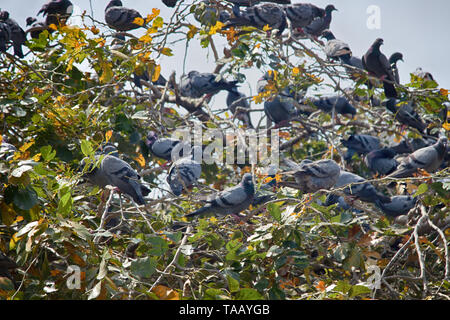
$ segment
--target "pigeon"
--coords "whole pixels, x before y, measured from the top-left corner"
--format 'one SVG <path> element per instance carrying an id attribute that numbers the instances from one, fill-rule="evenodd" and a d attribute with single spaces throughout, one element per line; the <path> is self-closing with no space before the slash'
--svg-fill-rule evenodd
<path id="1" fill-rule="evenodd" d="M 390 198 L 384 195 L 380 192 L 370 183 L 365 179 L 353 173 L 347 171 L 341 170 L 338 180 L 334 187 L 339 188 L 347 186 L 344 190 L 344 193 L 348 195 L 356 198 L 364 202 L 368 202 L 373 203 L 378 200 L 384 203 L 390 201 Z"/>
<path id="2" fill-rule="evenodd" d="M 395 196 L 391 198 L 389 202 L 384 203 L 378 200 L 375 201 L 376 206 L 382 210 L 384 214 L 390 217 L 397 217 L 402 215 L 406 215 L 413 208 L 414 208 L 417 202 L 417 198 L 407 195 L 402 195 L 400 196 Z"/>
<path id="3" fill-rule="evenodd" d="M 9 161 L 13 160 L 15 152 L 17 151 L 17 149 L 14 145 L 4 142 L 6 141 L 1 141 L 0 144 L 0 160 L 4 160 L 9 162 Z"/>
<path id="4" fill-rule="evenodd" d="M 167 7 L 171 7 L 171 8 L 175 7 L 175 6 L 179 0 L 162 0 L 162 1 Z"/>
<path id="5" fill-rule="evenodd" d="M 343 115 L 351 115 L 351 117 L 355 116 L 357 112 L 356 108 L 352 105 L 350 103 L 345 97 L 339 96 L 335 96 L 325 97 L 313 99 L 310 100 L 317 108 L 327 113 L 331 113 L 334 107 L 336 112 Z"/>
<path id="6" fill-rule="evenodd" d="M 151 79 L 150 78 L 147 71 L 145 69 L 140 76 L 137 72 L 134 72 L 133 75 L 133 82 L 137 87 L 142 88 L 142 85 L 141 80 L 143 80 L 147 82 L 150 82 Z M 156 81 L 152 81 L 153 86 L 154 85 L 161 86 L 165 86 L 167 83 L 167 81 L 164 76 L 160 75 Z M 171 84 L 170 86 L 169 84 L 169 88 L 172 88 Z"/>
<path id="7" fill-rule="evenodd" d="M 178 154 L 174 154 L 180 158 L 183 156 L 183 146 L 181 143 L 182 141 L 174 139 L 168 138 L 158 138 L 156 132 L 152 131 L 147 135 L 146 143 L 149 150 L 154 156 L 170 161 L 172 160 L 172 153 L 175 148 L 179 148 Z"/>
<path id="8" fill-rule="evenodd" d="M 397 154 L 393 149 L 389 148 L 382 148 L 384 149 L 376 150 L 372 151 L 366 155 L 365 159 L 365 163 L 372 173 L 375 173 L 384 176 L 389 174 L 396 170 L 398 163 L 394 158 Z"/>
<path id="9" fill-rule="evenodd" d="M 24 57 L 22 49 L 22 45 L 24 45 L 26 41 L 26 35 L 24 31 L 19 25 L 17 22 L 10 18 L 9 17 L 9 13 L 6 11 L 1 11 L 0 14 L 0 23 L 2 22 L 8 25 L 10 30 L 10 40 L 12 41 L 13 45 L 14 53 L 17 57 L 22 58 Z"/>
<path id="10" fill-rule="evenodd" d="M 98 168 L 91 164 L 87 170 L 87 172 L 82 176 L 87 179 L 93 184 L 102 187 L 109 185 L 116 187 L 123 193 L 128 195 L 139 205 L 145 204 L 144 197 L 148 195 L 151 190 L 139 182 L 140 177 L 134 169 L 126 162 L 116 157 L 109 155 L 104 156 L 102 155 L 96 155 L 95 158 L 97 161 L 102 157 L 103 157 Z M 86 158 L 81 161 L 82 169 L 86 163 Z"/>
<path id="11" fill-rule="evenodd" d="M 410 140 L 404 139 L 399 143 L 395 145 L 390 147 L 393 151 L 400 155 L 401 154 L 408 154 L 412 153 L 417 150 L 431 145 L 434 144 L 434 139 L 433 142 L 426 141 L 423 139 L 416 139 Z"/>
<path id="12" fill-rule="evenodd" d="M 47 26 L 51 24 L 58 25 L 65 22 L 73 13 L 73 4 L 68 0 L 51 0 L 42 6 L 37 15 L 39 16 L 42 12 L 42 14 L 47 17 L 45 23 Z"/>
<path id="13" fill-rule="evenodd" d="M 363 66 L 365 70 L 369 72 L 369 74 L 381 79 L 383 82 L 384 89 L 386 97 L 391 98 L 396 98 L 398 95 L 396 91 L 395 87 L 393 83 L 397 83 L 391 66 L 386 56 L 380 51 L 380 47 L 383 43 L 383 39 L 379 38 L 375 40 L 375 41 L 365 54 L 362 59 Z M 392 82 L 392 83 L 387 82 L 385 80 Z"/>
<path id="14" fill-rule="evenodd" d="M 418 77 L 427 81 L 435 81 L 435 80 L 431 73 L 425 71 L 424 72 L 422 68 L 418 67 L 413 74 Z"/>
<path id="15" fill-rule="evenodd" d="M 223 79 L 217 81 L 217 75 L 212 73 L 201 73 L 197 71 L 191 71 L 186 75 L 182 75 L 180 83 L 180 92 L 182 96 L 193 98 L 201 98 L 204 94 L 212 95 L 217 94 L 219 91 L 224 90 L 230 91 L 236 88 L 237 81 L 232 81 L 230 82 Z"/>
<path id="16" fill-rule="evenodd" d="M 26 20 L 26 26 L 31 28 L 25 31 L 27 32 L 25 33 L 30 33 L 31 38 L 35 39 L 39 39 L 39 35 L 40 35 L 42 31 L 46 30 L 50 33 L 54 31 L 53 30 L 48 28 L 45 22 L 38 22 L 36 18 L 30 17 L 29 16 Z"/>
<path id="17" fill-rule="evenodd" d="M 290 4 L 291 2 L 291 0 L 225 0 L 228 2 L 235 4 L 235 5 L 247 7 L 255 5 L 260 3 L 261 2 L 271 2 L 279 4 Z"/>
<path id="18" fill-rule="evenodd" d="M 323 189 L 329 189 L 333 187 L 338 180 L 341 170 L 337 163 L 333 160 L 327 159 L 314 162 L 310 160 L 304 160 L 299 164 L 296 163 L 288 159 L 284 159 L 285 163 L 294 171 L 285 174 L 293 175 L 296 181 L 297 185 L 295 188 L 300 190 L 304 193 L 313 193 Z M 294 185 L 288 185 L 294 188 Z"/>
<path id="19" fill-rule="evenodd" d="M 6 52 L 7 50 L 7 44 L 11 39 L 11 30 L 9 26 L 6 22 L 0 21 L 0 52 Z"/>
<path id="20" fill-rule="evenodd" d="M 403 58 L 403 54 L 399 52 L 396 52 L 390 56 L 389 61 L 390 64 L 394 74 L 396 83 L 400 84 L 399 72 L 397 64 L 398 61 L 404 61 Z"/>
<path id="21" fill-rule="evenodd" d="M 402 124 L 416 129 L 423 134 L 428 125 L 421 119 L 419 115 L 415 110 L 415 106 L 414 102 L 410 101 L 403 104 L 400 100 L 394 98 L 390 98 L 385 102 L 386 108 L 390 111 L 395 115 L 395 119 Z"/>
<path id="22" fill-rule="evenodd" d="M 444 159 L 446 153 L 447 147 L 447 142 L 448 142 L 446 137 L 441 137 L 436 143 L 431 146 L 426 147 L 418 150 L 409 155 L 402 160 L 399 165 L 396 171 L 395 171 L 387 177 L 396 178 L 405 178 L 410 177 L 420 169 L 426 170 L 428 173 L 432 173 L 436 171 L 441 165 Z"/>
<path id="23" fill-rule="evenodd" d="M 195 160 L 196 156 L 198 152 L 202 153 L 202 148 L 197 146 L 191 150 L 192 155 L 190 154 L 174 162 L 169 170 L 168 175 L 166 179 L 174 195 L 179 196 L 181 195 L 182 191 L 195 184 L 200 177 L 202 170 L 200 162 Z M 197 148 L 200 151 L 196 151 Z"/>
<path id="24" fill-rule="evenodd" d="M 108 142 L 108 143 L 101 145 L 97 151 L 96 150 L 96 155 L 102 155 L 100 154 L 106 155 L 110 155 L 118 158 L 120 157 L 117 149 L 113 144 Z"/>
<path id="25" fill-rule="evenodd" d="M 189 214 L 185 215 L 185 217 L 192 217 L 210 214 L 216 214 L 221 216 L 228 215 L 232 215 L 239 218 L 238 214 L 249 207 L 253 202 L 255 191 L 252 174 L 246 173 L 243 177 L 239 185 L 227 189 L 215 195 L 215 197 L 205 206 Z"/>
<path id="26" fill-rule="evenodd" d="M 109 26 L 117 31 L 128 31 L 142 27 L 145 27 L 145 25 L 140 25 L 133 22 L 137 18 L 142 18 L 141 14 L 137 10 L 129 8 L 125 8 L 120 0 L 111 0 L 105 9 L 105 20 L 108 25 Z"/>
<path id="27" fill-rule="evenodd" d="M 334 35 L 331 31 L 327 29 L 322 32 L 321 37 L 327 39 L 327 42 L 324 48 L 324 51 L 328 58 L 334 60 L 340 59 L 340 57 L 344 56 L 348 56 L 349 59 L 352 55 L 352 52 L 349 45 L 341 40 L 336 39 Z M 343 58 L 346 59 L 348 58 Z"/>
<path id="28" fill-rule="evenodd" d="M 250 106 L 244 94 L 240 93 L 237 89 L 238 88 L 234 88 L 230 90 L 229 89 L 226 101 L 228 107 L 235 117 L 242 121 L 248 128 L 254 128 L 252 124 L 249 112 L 245 110 L 249 110 Z M 235 109 L 240 108 L 244 110 L 236 110 Z"/>
<path id="29" fill-rule="evenodd" d="M 352 135 L 346 140 L 341 140 L 344 146 L 348 148 L 345 158 L 346 161 L 350 161 L 355 153 L 361 155 L 366 154 L 374 150 L 378 150 L 381 148 L 380 141 L 377 137 L 375 137 L 368 135 L 362 135 L 356 134 L 358 135 Z"/>
<path id="30" fill-rule="evenodd" d="M 261 29 L 268 25 L 272 29 L 278 29 L 277 35 L 280 36 L 285 29 L 287 25 L 287 21 L 286 14 L 282 7 L 276 4 L 270 3 L 265 3 L 252 6 L 247 8 L 243 11 L 240 11 L 239 7 L 235 5 L 233 12 L 235 16 L 229 19 L 225 24 L 224 28 L 245 26 L 252 26 L 256 28 Z"/>
<path id="31" fill-rule="evenodd" d="M 294 104 L 296 100 L 293 98 L 293 94 L 289 93 L 289 89 L 286 89 L 270 101 L 268 100 L 264 102 L 264 111 L 267 117 L 279 127 L 281 127 L 284 123 L 288 122 L 299 115 L 299 114 Z"/>
<path id="32" fill-rule="evenodd" d="M 318 7 L 312 4 L 306 3 L 294 3 L 296 4 L 291 4 L 284 6 L 285 13 L 293 29 L 306 27 L 311 24 L 314 19 L 323 17 L 325 13 L 325 10 Z"/>
<path id="33" fill-rule="evenodd" d="M 320 36 L 323 32 L 325 30 L 329 29 L 330 27 L 331 22 L 332 18 L 332 12 L 334 11 L 338 11 L 332 4 L 326 6 L 325 10 L 325 14 L 321 17 L 314 20 L 307 26 L 303 28 L 302 28 L 305 33 L 310 35 L 316 38 Z"/>

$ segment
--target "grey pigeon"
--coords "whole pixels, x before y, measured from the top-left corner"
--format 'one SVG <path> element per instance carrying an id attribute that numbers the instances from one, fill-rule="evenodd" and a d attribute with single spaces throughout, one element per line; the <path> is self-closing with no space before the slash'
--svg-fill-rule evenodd
<path id="1" fill-rule="evenodd" d="M 380 192 L 370 183 L 365 179 L 353 173 L 347 171 L 341 170 L 338 180 L 334 187 L 337 188 L 341 188 L 347 186 L 344 190 L 344 193 L 350 196 L 352 196 L 362 201 L 367 202 L 373 203 L 378 200 L 384 203 L 390 201 L 389 197 L 385 196 Z"/>
<path id="2" fill-rule="evenodd" d="M 327 113 L 331 113 L 334 106 L 335 112 L 344 115 L 350 115 L 353 117 L 357 112 L 356 108 L 352 105 L 350 103 L 345 97 L 341 96 L 332 96 L 328 97 L 324 97 L 312 99 L 309 99 L 317 108 Z"/>
<path id="3" fill-rule="evenodd" d="M 11 39 L 11 30 L 8 24 L 2 21 L 0 21 L 0 52 L 6 52 L 7 50 L 7 44 Z"/>
<path id="4" fill-rule="evenodd" d="M 322 32 L 321 37 L 322 37 L 328 40 L 324 48 L 324 51 L 328 58 L 331 59 L 335 60 L 339 59 L 344 56 L 348 56 L 349 58 L 352 56 L 352 52 L 349 45 L 341 40 L 335 38 L 334 34 L 329 30 L 327 29 Z"/>
<path id="5" fill-rule="evenodd" d="M 222 90 L 228 90 L 226 91 L 234 90 L 236 87 L 237 81 L 232 81 L 230 82 L 223 79 L 217 80 L 217 75 L 212 73 L 201 73 L 197 71 L 191 71 L 186 75 L 182 75 L 180 82 L 180 92 L 182 96 L 193 98 L 201 98 L 204 94 L 213 95 L 217 93 Z"/>
<path id="6" fill-rule="evenodd" d="M 221 216 L 228 215 L 232 215 L 236 216 L 241 212 L 246 209 L 252 204 L 254 197 L 255 189 L 252 174 L 246 173 L 243 177 L 239 185 L 226 189 L 216 195 L 207 205 L 189 214 L 185 215 L 185 217 L 191 217 L 209 214 L 216 214 Z"/>
<path id="7" fill-rule="evenodd" d="M 435 80 L 431 73 L 424 71 L 422 68 L 418 67 L 413 74 L 418 77 L 423 79 L 427 81 L 435 81 Z"/>
<path id="8" fill-rule="evenodd" d="M 314 162 L 310 160 L 303 160 L 299 165 L 288 159 L 284 159 L 285 163 L 293 170 L 293 173 L 285 173 L 289 175 L 293 175 L 296 181 L 297 185 L 296 189 L 300 190 L 304 193 L 313 193 L 323 189 L 330 189 L 335 185 L 339 177 L 341 169 L 335 161 L 328 159 Z"/>
<path id="9" fill-rule="evenodd" d="M 0 160 L 11 161 L 14 157 L 14 155 L 17 150 L 17 149 L 14 145 L 1 141 L 0 144 Z"/>
<path id="10" fill-rule="evenodd" d="M 229 89 L 226 101 L 228 107 L 231 112 L 249 128 L 253 128 L 249 112 L 244 110 L 249 110 L 250 106 L 248 101 L 245 96 L 245 95 L 238 91 L 237 88 L 234 88 L 230 90 Z M 237 110 L 239 108 L 242 110 Z"/>
<path id="11" fill-rule="evenodd" d="M 392 83 L 397 83 L 391 66 L 386 56 L 380 51 L 380 47 L 383 43 L 383 39 L 377 38 L 371 46 L 363 57 L 362 61 L 364 69 L 371 75 L 381 79 L 383 83 L 385 94 L 388 98 L 396 98 L 398 95 L 394 85 Z M 391 83 L 384 81 L 386 80 L 391 81 Z"/>
<path id="12" fill-rule="evenodd" d="M 142 18 L 141 14 L 137 10 L 129 8 L 125 8 L 120 0 L 111 0 L 105 9 L 105 20 L 108 25 L 109 26 L 117 31 L 128 31 L 139 28 L 144 26 L 134 23 L 135 18 Z"/>
<path id="13" fill-rule="evenodd" d="M 397 169 L 398 163 L 396 159 L 394 158 L 397 154 L 393 149 L 389 148 L 383 148 L 385 149 L 376 150 L 372 151 L 366 155 L 365 159 L 365 163 L 372 173 L 375 173 L 383 176 L 391 173 Z"/>
<path id="14" fill-rule="evenodd" d="M 200 177 L 202 170 L 200 162 L 195 160 L 196 152 L 202 152 L 201 147 L 194 147 L 191 151 L 192 155 L 190 154 L 174 162 L 169 170 L 168 175 L 166 179 L 173 193 L 177 196 L 181 195 L 182 191 L 195 184 Z M 195 151 L 195 149 L 199 149 L 199 151 Z"/>
<path id="15" fill-rule="evenodd" d="M 175 6 L 179 0 L 162 0 L 163 3 L 167 6 L 172 8 L 175 7 Z"/>
<path id="16" fill-rule="evenodd" d="M 397 64 L 398 61 L 404 61 L 403 58 L 403 54 L 399 52 L 396 52 L 390 56 L 389 61 L 390 64 L 394 74 L 396 83 L 400 84 L 400 79 L 399 72 Z"/>
<path id="17" fill-rule="evenodd" d="M 342 63 L 347 65 L 352 66 L 359 69 L 364 70 L 364 65 L 363 67 L 362 59 L 354 56 L 344 55 L 343 55 L 339 57 Z M 347 72 L 352 72 L 351 70 Z"/>
<path id="18" fill-rule="evenodd" d="M 397 217 L 402 215 L 406 215 L 415 206 L 417 202 L 417 198 L 410 196 L 401 195 L 403 196 L 395 196 L 391 198 L 391 201 L 384 203 L 378 200 L 375 201 L 376 206 L 382 210 L 384 214 L 390 217 Z"/>
<path id="19" fill-rule="evenodd" d="M 148 195 L 151 191 L 147 187 L 140 183 L 140 177 L 134 169 L 126 162 L 116 157 L 108 155 L 104 156 L 102 155 L 96 155 L 94 159 L 98 160 L 103 156 L 103 158 L 98 168 L 91 164 L 87 170 L 87 172 L 82 176 L 87 179 L 92 183 L 100 187 L 105 187 L 107 184 L 118 188 L 121 192 L 130 196 L 137 204 L 141 205 L 145 204 L 144 196 Z M 82 160 L 82 168 L 86 162 L 85 158 Z"/>
<path id="20" fill-rule="evenodd" d="M 280 4 L 290 4 L 291 2 L 291 0 L 225 0 L 228 2 L 235 4 L 235 5 L 247 7 L 255 5 L 260 3 L 261 2 L 270 2 Z"/>
<path id="21" fill-rule="evenodd" d="M 398 154 L 408 154 L 412 153 L 417 150 L 431 145 L 435 143 L 434 139 L 432 142 L 428 141 L 426 141 L 423 139 L 417 139 L 409 140 L 405 139 L 396 145 L 389 147 Z"/>
<path id="22" fill-rule="evenodd" d="M 48 27 L 45 22 L 38 22 L 36 18 L 30 17 L 29 16 L 26 20 L 26 26 L 31 28 L 26 30 L 26 33 L 30 33 L 31 38 L 35 39 L 39 39 L 39 35 L 45 30 L 49 30 L 48 31 L 50 34 L 53 30 L 48 28 Z"/>
<path id="23" fill-rule="evenodd" d="M 314 20 L 307 26 L 303 28 L 302 28 L 305 33 L 310 35 L 316 38 L 320 36 L 323 32 L 325 30 L 329 29 L 332 19 L 332 12 L 337 10 L 332 4 L 326 6 L 325 10 L 325 14 L 321 17 Z"/>
<path id="24" fill-rule="evenodd" d="M 297 28 L 302 28 L 307 26 L 311 24 L 314 19 L 323 17 L 326 11 L 312 4 L 308 3 L 294 3 L 296 4 L 291 4 L 284 6 L 284 8 L 286 15 L 290 22 L 292 28 L 296 29 Z"/>
<path id="25" fill-rule="evenodd" d="M 432 173 L 439 169 L 444 159 L 447 149 L 447 138 L 442 136 L 434 145 L 423 148 L 416 151 L 404 158 L 400 163 L 396 171 L 395 171 L 387 177 L 398 178 L 405 178 L 410 177 L 420 169 L 426 170 L 428 173 Z"/>
<path id="26" fill-rule="evenodd" d="M 24 31 L 19 25 L 17 22 L 10 18 L 9 17 L 9 13 L 6 11 L 1 11 L 0 14 L 0 22 L 6 23 L 9 27 L 10 31 L 10 40 L 12 41 L 13 45 L 14 53 L 17 57 L 22 58 L 24 57 L 22 49 L 22 45 L 24 45 L 26 41 L 26 35 Z"/>
<path id="27" fill-rule="evenodd" d="M 360 134 L 355 135 L 351 135 L 347 140 L 341 140 L 344 146 L 348 148 L 345 158 L 346 161 L 350 161 L 355 153 L 360 155 L 364 155 L 374 150 L 379 150 L 381 147 L 379 138 L 373 136 Z"/>
<path id="28" fill-rule="evenodd" d="M 287 25 L 287 20 L 285 12 L 282 7 L 276 4 L 268 3 L 251 6 L 242 11 L 241 12 L 238 6 L 233 9 L 235 16 L 231 18 L 226 22 L 225 27 L 229 27 L 252 26 L 259 29 L 263 29 L 267 25 L 273 29 L 277 29 L 278 31 L 277 35 L 281 35 Z"/>
<path id="29" fill-rule="evenodd" d="M 57 26 L 64 22 L 72 15 L 73 11 L 73 4 L 68 0 L 51 0 L 42 6 L 37 15 L 39 16 L 42 13 L 46 18 L 45 25 L 55 24 Z"/>
<path id="30" fill-rule="evenodd" d="M 407 102 L 403 102 L 399 100 L 394 98 L 389 98 L 385 103 L 387 109 L 391 111 L 394 115 L 396 120 L 402 124 L 410 127 L 415 128 L 422 133 L 424 132 L 428 125 L 424 122 L 416 111 L 414 102 L 411 101 Z"/>
<path id="31" fill-rule="evenodd" d="M 120 157 L 117 149 L 113 144 L 108 142 L 109 143 L 103 144 L 102 144 L 96 152 L 96 155 L 102 155 L 100 154 L 106 155 L 110 155 L 118 158 Z"/>
<path id="32" fill-rule="evenodd" d="M 152 131 L 147 134 L 146 144 L 149 150 L 154 156 L 170 161 L 172 160 L 172 152 L 176 147 L 181 149 L 177 155 L 181 158 L 183 155 L 183 149 L 180 144 L 182 140 L 178 140 L 169 138 L 159 138 L 156 132 Z"/>

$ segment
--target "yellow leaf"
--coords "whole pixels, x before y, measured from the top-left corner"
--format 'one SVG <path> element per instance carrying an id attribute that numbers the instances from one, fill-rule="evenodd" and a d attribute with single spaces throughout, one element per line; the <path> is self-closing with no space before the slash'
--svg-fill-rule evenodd
<path id="1" fill-rule="evenodd" d="M 178 292 L 175 291 L 165 286 L 161 285 L 157 285 L 152 291 L 154 293 L 162 300 L 180 300 Z"/>
<path id="2" fill-rule="evenodd" d="M 139 154 L 139 156 L 134 158 L 134 160 L 138 162 L 138 163 L 141 167 L 145 167 L 146 162 L 145 161 L 144 156 L 143 158 L 142 154 Z"/>
<path id="3" fill-rule="evenodd" d="M 263 31 L 265 31 L 266 32 L 271 30 L 272 28 L 267 24 L 263 27 Z"/>
<path id="4" fill-rule="evenodd" d="M 208 34 L 211 35 L 213 35 L 217 33 L 217 31 L 221 30 L 224 25 L 225 24 L 219 21 L 217 21 L 216 25 L 211 27 L 211 28 Z"/>
<path id="5" fill-rule="evenodd" d="M 160 65 L 156 65 L 152 76 L 152 82 L 156 82 L 159 79 L 161 71 L 161 67 Z"/>
<path id="6" fill-rule="evenodd" d="M 25 144 L 18 149 L 22 152 L 24 152 L 32 146 L 35 142 L 34 140 L 33 140 Z"/>
<path id="7" fill-rule="evenodd" d="M 54 24 L 50 24 L 48 27 L 48 28 L 56 31 L 57 30 L 57 26 Z"/>
<path id="8" fill-rule="evenodd" d="M 12 225 L 14 223 L 16 215 L 16 213 L 13 208 L 12 205 L 7 205 L 7 204 L 3 202 L 0 204 L 1 212 L 1 216 L 0 214 L 3 223 L 8 226 Z"/>
<path id="9" fill-rule="evenodd" d="M 138 24 L 136 25 L 143 26 L 144 24 L 144 19 L 140 17 L 136 17 L 133 21 L 133 24 Z"/>
<path id="10" fill-rule="evenodd" d="M 195 35 L 197 33 L 198 29 L 197 27 L 193 25 L 189 25 L 189 30 L 187 34 L 187 38 L 190 39 L 192 39 Z"/>
<path id="11" fill-rule="evenodd" d="M 172 56 L 173 54 L 171 49 L 166 47 L 162 49 L 161 48 L 161 53 L 164 55 L 168 56 Z"/>
<path id="12" fill-rule="evenodd" d="M 93 34 L 95 35 L 99 33 L 101 31 L 99 29 L 94 26 L 93 25 L 90 29 Z"/>
<path id="13" fill-rule="evenodd" d="M 292 71 L 292 72 L 294 75 L 298 75 L 300 73 L 300 69 L 296 67 L 294 67 Z"/>
<path id="14" fill-rule="evenodd" d="M 1 134 L 0 137 L 0 146 L 2 144 L 3 138 Z"/>
<path id="15" fill-rule="evenodd" d="M 106 132 L 105 137 L 106 142 L 107 142 L 111 139 L 113 131 L 111 130 L 110 130 Z"/>
<path id="16" fill-rule="evenodd" d="M 443 128 L 447 131 L 450 131 L 450 123 L 448 122 L 447 122 L 443 124 Z"/>
<path id="17" fill-rule="evenodd" d="M 36 155 L 32 157 L 32 160 L 36 162 L 40 162 L 39 161 L 41 157 L 41 153 L 40 153 L 36 154 Z"/>

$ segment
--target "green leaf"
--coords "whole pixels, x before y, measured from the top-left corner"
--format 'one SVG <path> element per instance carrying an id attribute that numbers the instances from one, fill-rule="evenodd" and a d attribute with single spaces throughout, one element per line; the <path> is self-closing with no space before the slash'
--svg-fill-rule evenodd
<path id="1" fill-rule="evenodd" d="M 151 248 L 148 253 L 150 255 L 158 256 L 162 256 L 168 249 L 168 245 L 167 241 L 159 237 L 154 236 L 156 237 L 151 237 L 147 240 L 150 245 L 151 243 Z"/>
<path id="2" fill-rule="evenodd" d="M 428 185 L 424 183 L 425 184 L 421 184 L 418 188 L 415 194 L 415 196 L 418 196 L 423 194 L 428 191 Z"/>
<path id="3" fill-rule="evenodd" d="M 371 289 L 361 285 L 354 285 L 349 291 L 348 293 L 350 297 L 354 297 L 362 295 L 369 294 L 372 292 Z"/>
<path id="4" fill-rule="evenodd" d="M 270 215 L 278 222 L 282 221 L 281 220 L 281 213 L 280 206 L 277 204 L 275 203 L 271 203 L 267 205 L 267 209 Z"/>
<path id="5" fill-rule="evenodd" d="M 27 186 L 26 188 L 19 188 L 13 198 L 14 205 L 23 210 L 29 210 L 37 204 L 38 202 L 37 194 L 36 193 L 31 187 Z"/>
<path id="6" fill-rule="evenodd" d="M 93 150 L 92 146 L 90 142 L 86 140 L 82 140 L 81 143 L 81 150 L 84 155 L 84 156 L 89 157 L 92 153 L 93 155 Z"/>
<path id="7" fill-rule="evenodd" d="M 139 258 L 134 261 L 131 262 L 131 266 L 130 267 L 131 273 L 141 278 L 148 278 L 155 272 L 157 263 L 156 259 L 147 257 L 143 257 L 145 258 Z"/>
<path id="8" fill-rule="evenodd" d="M 204 299 L 207 300 L 223 300 L 228 298 L 225 294 L 225 292 L 220 289 L 219 289 L 210 288 L 205 291 Z"/>
<path id="9" fill-rule="evenodd" d="M 239 281 L 235 279 L 229 275 L 227 275 L 227 279 L 229 291 L 233 293 L 239 291 Z"/>
<path id="10" fill-rule="evenodd" d="M 50 161 L 55 157 L 56 153 L 56 151 L 51 149 L 53 148 L 50 146 L 45 146 L 40 148 L 40 152 L 42 157 L 45 161 Z"/>
<path id="11" fill-rule="evenodd" d="M 259 300 L 263 299 L 262 295 L 256 290 L 252 288 L 244 288 L 240 290 L 235 297 L 235 300 Z"/>

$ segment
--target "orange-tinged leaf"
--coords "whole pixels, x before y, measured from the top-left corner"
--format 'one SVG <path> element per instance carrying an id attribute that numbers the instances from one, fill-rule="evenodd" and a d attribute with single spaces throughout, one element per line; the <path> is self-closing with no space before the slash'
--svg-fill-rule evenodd
<path id="1" fill-rule="evenodd" d="M 164 55 L 168 56 L 172 56 L 173 54 L 171 49 L 166 47 L 166 48 L 161 49 L 161 53 Z"/>
<path id="2" fill-rule="evenodd" d="M 41 157 L 41 153 L 40 153 L 36 154 L 36 155 L 32 157 L 32 160 L 36 162 L 40 162 L 39 161 Z"/>
<path id="3" fill-rule="evenodd" d="M 143 26 L 144 24 L 144 19 L 140 17 L 136 17 L 133 21 L 133 24 L 138 24 L 136 25 Z"/>
<path id="4" fill-rule="evenodd" d="M 294 67 L 292 71 L 292 72 L 294 75 L 298 75 L 300 73 L 300 69 L 296 67 Z"/>
<path id="5" fill-rule="evenodd" d="M 157 286 L 153 288 L 152 292 L 156 294 L 161 300 L 180 300 L 178 292 L 175 291 L 165 286 L 161 285 L 157 285 Z"/>
<path id="6" fill-rule="evenodd" d="M 106 132 L 105 137 L 106 142 L 107 142 L 111 139 L 113 131 L 111 130 L 110 130 Z"/>
<path id="7" fill-rule="evenodd" d="M 193 25 L 189 25 L 189 30 L 187 34 L 187 38 L 190 39 L 192 39 L 198 31 L 198 28 L 197 27 Z"/>
<path id="8" fill-rule="evenodd" d="M 23 152 L 24 152 L 32 146 L 35 142 L 36 141 L 32 140 L 31 141 L 26 143 L 19 148 L 20 151 Z"/>
<path id="9" fill-rule="evenodd" d="M 323 281 L 319 281 L 319 282 L 315 287 L 319 290 L 323 292 L 326 290 L 325 282 Z"/>
<path id="10" fill-rule="evenodd" d="M 154 71 L 152 77 L 152 82 L 156 82 L 159 79 L 161 71 L 161 67 L 160 65 L 156 65 L 154 69 Z"/>
<path id="11" fill-rule="evenodd" d="M 442 127 L 447 131 L 450 131 L 450 123 L 449 122 L 445 122 L 447 123 L 444 123 Z"/>
<path id="12" fill-rule="evenodd" d="M 145 161 L 144 156 L 143 158 L 142 154 L 138 154 L 140 155 L 134 158 L 134 160 L 136 160 L 141 167 L 145 167 L 146 162 Z"/>
<path id="13" fill-rule="evenodd" d="M 54 24 L 50 24 L 48 27 L 48 28 L 56 31 L 57 30 L 57 26 Z"/>
<path id="14" fill-rule="evenodd" d="M 449 92 L 447 89 L 445 89 L 441 88 L 440 91 L 441 95 L 446 96 L 448 96 Z"/>

